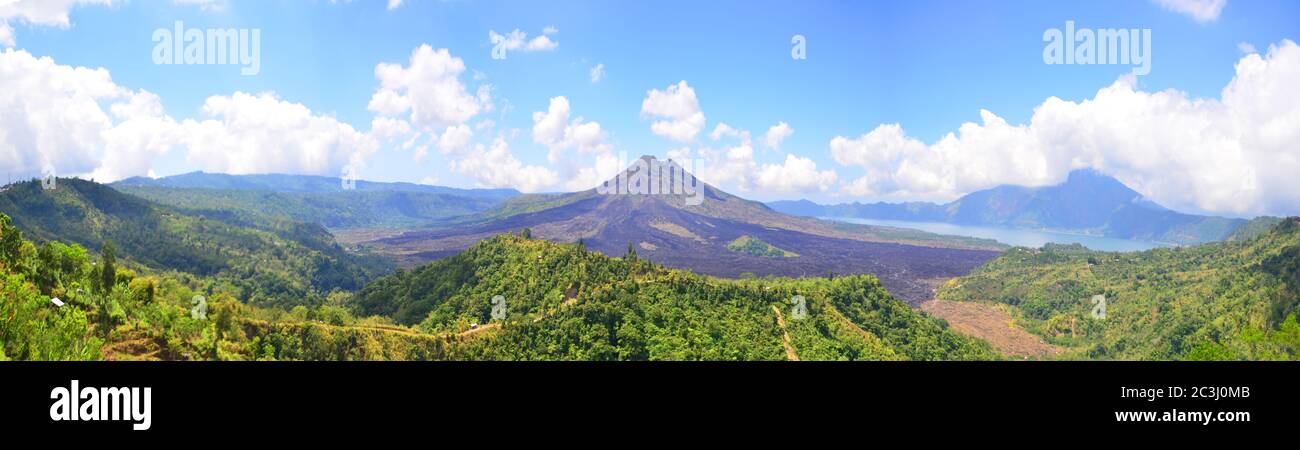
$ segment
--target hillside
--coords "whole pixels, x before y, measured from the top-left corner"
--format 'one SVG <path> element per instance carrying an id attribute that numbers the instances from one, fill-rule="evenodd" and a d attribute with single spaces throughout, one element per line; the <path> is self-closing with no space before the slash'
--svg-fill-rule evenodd
<path id="1" fill-rule="evenodd" d="M 1179 213 L 1157 205 L 1113 178 L 1092 170 L 1072 171 L 1065 182 L 1056 186 L 1030 187 L 1004 185 L 971 193 L 947 204 L 916 202 L 893 204 L 888 203 L 821 205 L 806 201 L 787 201 L 770 203 L 773 209 L 791 214 L 816 217 L 846 217 L 891 220 L 932 221 L 968 225 L 993 225 L 1032 229 L 1044 229 L 1171 244 L 1190 245 L 1229 239 L 1237 229 L 1247 225 L 1247 220 Z"/>
<path id="2" fill-rule="evenodd" d="M 0 212 L 10 216 L 15 226 L 35 241 L 63 241 L 97 251 L 107 242 L 112 242 L 125 259 L 156 270 L 172 270 L 222 280 L 241 289 L 240 297 L 261 305 L 289 305 L 319 303 L 330 291 L 359 289 L 366 281 L 387 270 L 389 264 L 374 258 L 362 258 L 346 253 L 320 225 L 291 222 L 281 222 L 261 228 L 242 227 L 186 213 L 119 192 L 107 186 L 77 179 L 58 179 L 57 189 L 45 190 L 35 181 L 12 185 L 0 195 Z"/>
<path id="3" fill-rule="evenodd" d="M 1010 308 L 1018 324 L 1049 342 L 1068 349 L 1067 358 L 1143 359 L 1300 359 L 1300 326 L 1295 319 L 1300 300 L 1300 219 L 1290 218 L 1254 238 L 1183 248 L 1165 248 L 1133 253 L 1091 252 L 1079 246 L 1047 245 L 1042 250 L 1015 248 L 968 275 L 948 282 L 936 296 L 942 300 L 1003 304 Z M 1105 318 L 1093 318 L 1096 295 L 1105 296 Z"/>
<path id="4" fill-rule="evenodd" d="M 472 323 L 485 324 L 493 320 L 494 297 L 500 296 L 505 306 L 501 329 L 459 350 L 476 359 L 562 359 L 605 360 L 646 359 L 775 360 L 788 358 L 783 345 L 783 332 L 800 359 L 960 359 L 993 357 L 986 345 L 955 335 L 940 323 L 894 299 L 873 276 L 851 276 L 828 279 L 717 280 L 678 270 L 670 270 L 630 255 L 617 259 L 591 252 L 579 244 L 558 244 L 505 233 L 477 244 L 465 252 L 410 271 L 401 271 L 372 283 L 357 295 L 356 305 L 360 314 L 391 315 L 398 323 L 415 324 L 428 334 L 465 332 Z M 805 299 L 806 315 L 800 317 L 791 301 L 798 294 Z"/>
<path id="5" fill-rule="evenodd" d="M 485 213 L 462 217 L 443 226 L 353 242 L 366 249 L 404 259 L 411 266 L 459 253 L 482 239 L 528 227 L 534 236 L 558 242 L 583 242 L 588 248 L 609 255 L 622 255 L 630 245 L 636 247 L 640 256 L 650 261 L 703 274 L 731 278 L 754 276 L 820 276 L 832 272 L 839 274 L 872 274 L 878 276 L 893 294 L 914 303 L 929 297 L 936 281 L 963 274 L 996 255 L 1004 246 L 988 240 L 939 235 L 897 228 L 854 225 L 786 215 L 701 182 L 696 203 L 682 193 L 638 194 L 618 193 L 643 173 L 668 173 L 675 164 L 647 157 L 610 183 L 616 193 L 604 194 L 595 189 L 562 195 L 530 195 L 514 198 Z M 793 255 L 781 259 L 735 251 L 727 247 L 744 235 Z"/>
<path id="6" fill-rule="evenodd" d="M 0 324 L 0 360 L 420 360 L 443 359 L 506 360 L 533 359 L 556 360 L 822 360 L 984 359 L 996 357 L 986 344 L 947 331 L 945 324 L 894 300 L 872 276 L 855 276 L 833 279 L 724 281 L 668 269 L 632 257 L 612 258 L 585 251 L 580 245 L 551 243 L 507 234 L 482 242 L 464 253 L 409 272 L 400 271 L 367 287 L 355 300 L 349 295 L 336 295 L 325 305 L 266 308 L 242 303 L 230 285 L 210 278 L 121 270 L 100 282 L 100 269 L 115 266 L 109 257 L 92 260 L 75 244 L 46 243 L 38 250 L 0 213 L 0 307 L 8 316 Z M 419 326 L 395 325 L 388 314 Z M 208 299 L 201 310 L 192 298 L 201 294 Z M 505 308 L 494 320 L 493 305 Z M 51 296 L 63 298 L 64 305 L 54 305 Z"/>

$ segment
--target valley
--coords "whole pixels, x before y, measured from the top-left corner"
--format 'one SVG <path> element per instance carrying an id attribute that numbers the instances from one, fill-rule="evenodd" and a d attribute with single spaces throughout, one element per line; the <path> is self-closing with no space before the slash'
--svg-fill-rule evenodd
<path id="1" fill-rule="evenodd" d="M 0 292 L 13 319 L 0 326 L 0 359 L 148 359 L 293 360 L 301 359 L 708 360 L 1193 359 L 1294 359 L 1300 356 L 1297 219 L 1247 222 L 1221 242 L 1120 253 L 1093 251 L 1076 244 L 1009 248 L 994 241 L 885 226 L 851 224 L 787 215 L 701 183 L 703 203 L 672 195 L 536 194 L 368 184 L 359 192 L 333 189 L 329 179 L 186 176 L 181 181 L 162 179 L 108 186 L 75 179 L 61 180 L 57 190 L 43 190 L 38 182 L 15 183 L 1 193 Z M 1108 317 L 1091 317 L 1088 297 L 1105 295 Z M 204 297 L 212 313 L 202 318 L 191 311 L 193 298 Z M 509 313 L 498 318 L 489 300 L 500 295 Z M 319 217 L 353 217 L 327 230 Z"/>

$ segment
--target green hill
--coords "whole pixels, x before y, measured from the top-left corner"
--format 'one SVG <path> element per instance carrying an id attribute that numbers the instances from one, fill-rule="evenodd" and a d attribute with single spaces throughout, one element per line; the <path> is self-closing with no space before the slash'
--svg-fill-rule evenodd
<path id="1" fill-rule="evenodd" d="M 851 276 L 827 279 L 722 280 L 665 268 L 633 257 L 613 258 L 586 250 L 581 244 L 559 244 L 506 234 L 483 241 L 462 253 L 410 271 L 401 271 L 371 283 L 357 295 L 355 305 L 359 314 L 387 316 L 431 334 L 472 332 L 471 324 L 501 327 L 489 336 L 474 341 L 457 350 L 466 357 L 484 359 L 678 360 L 682 359 L 771 360 L 789 358 L 782 345 L 788 335 L 792 352 L 802 359 L 979 359 L 995 357 L 988 345 L 949 332 L 944 324 L 912 309 L 886 292 L 874 276 Z M 494 298 L 505 303 L 505 320 L 493 319 Z M 802 310 L 791 301 L 803 297 Z"/>
<path id="2" fill-rule="evenodd" d="M 745 235 L 734 240 L 727 246 L 730 250 L 749 255 L 774 258 L 791 257 L 796 257 L 798 254 L 778 248 L 751 236 Z"/>
<path id="3" fill-rule="evenodd" d="M 1070 358 L 1145 359 L 1300 359 L 1300 326 L 1295 319 L 1300 301 L 1300 219 L 1291 218 L 1252 238 L 1190 247 L 1164 248 L 1134 253 L 1091 252 L 1079 246 L 1047 246 L 1040 250 L 1017 248 L 1009 251 L 969 275 L 950 282 L 939 291 L 938 298 L 948 300 L 994 302 L 1009 305 L 1020 325 L 1050 342 L 1072 350 Z M 1105 295 L 1105 318 L 1093 318 L 1096 295 Z"/>
<path id="4" fill-rule="evenodd" d="M 106 254 L 93 263 L 76 244 L 45 243 L 38 249 L 0 213 L 0 307 L 9 317 L 0 322 L 0 359 L 102 359 L 341 360 L 516 359 L 577 360 L 811 360 L 987 359 L 996 357 L 986 344 L 954 334 L 943 323 L 913 310 L 890 296 L 873 276 L 822 279 L 725 281 L 667 269 L 633 257 L 611 258 L 587 251 L 580 244 L 558 244 L 506 234 L 477 244 L 468 251 L 409 272 L 400 272 L 372 283 L 353 300 L 349 294 L 332 295 L 324 306 L 266 307 L 241 303 L 236 289 L 219 280 L 170 272 L 152 273 L 118 269 L 115 276 L 102 275 L 115 265 Z M 192 297 L 206 294 L 205 312 L 198 313 Z M 385 314 L 420 324 L 413 328 L 394 323 Z M 493 319 L 495 305 L 505 305 L 504 315 Z M 52 296 L 63 298 L 64 305 L 53 305 Z M 354 313 L 379 315 L 361 318 Z"/>
<path id="5" fill-rule="evenodd" d="M 318 225 L 293 222 L 276 222 L 257 229 L 233 225 L 184 212 L 116 191 L 110 187 L 78 179 L 58 179 L 57 189 L 45 190 L 36 182 L 18 183 L 0 193 L 0 212 L 10 216 L 15 226 L 37 242 L 62 241 L 98 251 L 106 241 L 114 243 L 123 258 L 158 271 L 172 270 L 220 280 L 239 288 L 238 297 L 259 305 L 319 304 L 330 291 L 354 291 L 389 267 L 384 261 L 350 255 L 337 245 L 328 231 Z"/>

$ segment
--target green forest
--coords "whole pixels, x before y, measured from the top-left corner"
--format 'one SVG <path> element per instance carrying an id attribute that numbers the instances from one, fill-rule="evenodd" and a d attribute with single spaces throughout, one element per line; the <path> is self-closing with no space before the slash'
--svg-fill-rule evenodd
<path id="1" fill-rule="evenodd" d="M 222 279 L 174 271 L 154 271 L 124 256 L 115 244 L 106 240 L 94 255 L 79 244 L 48 241 L 38 245 L 26 239 L 8 217 L 0 214 L 0 311 L 7 319 L 0 324 L 0 358 L 28 360 L 164 359 L 193 360 L 422 360 L 445 359 L 504 360 L 818 360 L 990 359 L 998 356 L 985 344 L 949 331 L 946 325 L 892 298 L 873 276 L 849 276 L 832 279 L 721 280 L 664 268 L 629 255 L 617 259 L 589 251 L 579 244 L 558 244 L 507 233 L 482 242 L 462 254 L 378 279 L 355 293 L 335 289 L 319 303 L 260 305 L 249 300 L 247 291 Z"/>
<path id="2" fill-rule="evenodd" d="M 937 294 L 943 300 L 988 302 L 1006 306 L 1020 325 L 1049 342 L 1071 350 L 1066 359 L 1176 359 L 1211 360 L 1300 359 L 1300 326 L 1295 318 L 1300 301 L 1300 218 L 1291 218 L 1254 237 L 1190 247 L 1160 248 L 1142 252 L 1126 253 L 1093 252 L 1078 245 L 1048 245 L 1041 249 L 1015 248 L 966 276 L 950 281 Z M 1094 296 L 1105 296 L 1103 301 L 1093 300 Z"/>

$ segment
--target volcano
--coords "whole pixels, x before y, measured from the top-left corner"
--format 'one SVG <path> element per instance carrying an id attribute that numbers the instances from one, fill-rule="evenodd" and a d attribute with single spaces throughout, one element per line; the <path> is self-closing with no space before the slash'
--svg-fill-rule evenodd
<path id="1" fill-rule="evenodd" d="M 619 257 L 633 248 L 639 257 L 668 266 L 724 278 L 775 276 L 801 277 L 834 274 L 875 274 L 892 293 L 914 305 L 929 298 L 939 281 L 965 274 L 998 254 L 1003 247 L 990 240 L 938 235 L 905 229 L 840 223 L 779 213 L 758 202 L 742 199 L 701 181 L 672 161 L 664 162 L 646 155 L 622 173 L 596 188 L 567 194 L 524 195 L 512 199 L 493 210 L 422 229 L 362 242 L 361 247 L 400 257 L 406 265 L 415 265 L 457 253 L 481 240 L 497 234 L 529 229 L 532 237 L 561 242 L 583 242 L 588 249 Z"/>

